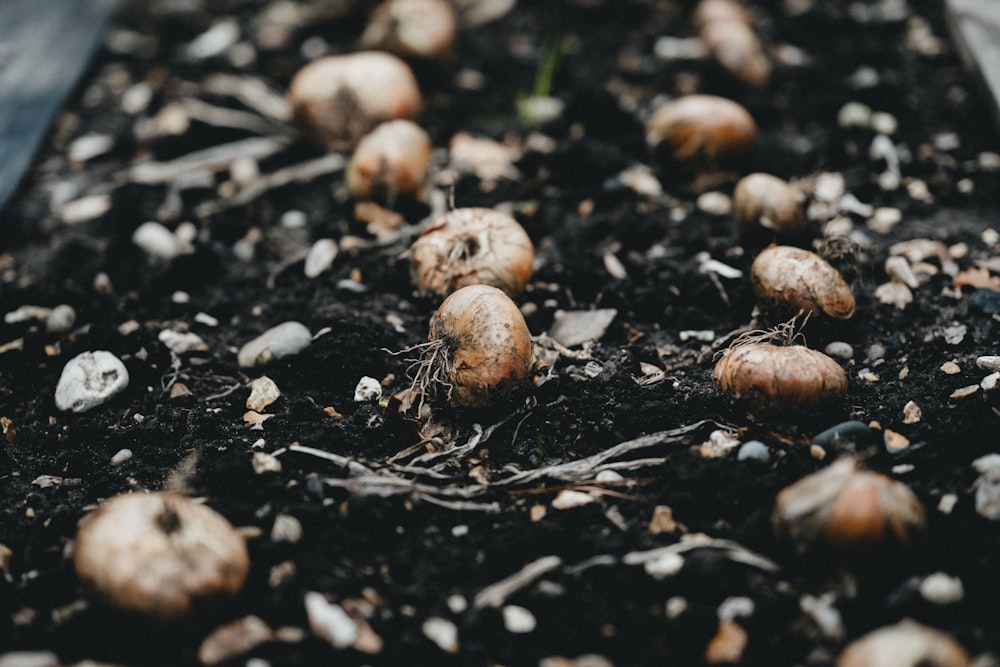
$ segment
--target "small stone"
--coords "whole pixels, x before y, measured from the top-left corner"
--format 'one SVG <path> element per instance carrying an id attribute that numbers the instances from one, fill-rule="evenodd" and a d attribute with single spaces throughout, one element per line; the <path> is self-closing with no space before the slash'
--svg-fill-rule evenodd
<path id="1" fill-rule="evenodd" d="M 922 418 L 922 411 L 918 405 L 914 401 L 909 400 L 903 409 L 903 424 L 912 424 L 920 422 Z"/>
<path id="2" fill-rule="evenodd" d="M 887 451 L 891 453 L 898 453 L 908 448 L 910 444 L 910 440 L 900 433 L 885 428 L 884 435 L 884 443 Z"/>
<path id="3" fill-rule="evenodd" d="M 53 308 L 46 319 L 46 332 L 52 334 L 64 334 L 69 332 L 72 328 L 76 319 L 76 312 L 73 307 L 65 304 L 61 304 Z"/>
<path id="4" fill-rule="evenodd" d="M 671 507 L 663 505 L 659 505 L 654 508 L 652 517 L 649 523 L 648 528 L 649 532 L 654 535 L 674 532 L 678 530 L 679 524 L 675 521 Z"/>
<path id="5" fill-rule="evenodd" d="M 886 305 L 891 305 L 901 310 L 913 301 L 913 294 L 909 287 L 902 282 L 892 281 L 878 286 L 875 291 L 875 296 L 879 303 Z"/>
<path id="6" fill-rule="evenodd" d="M 980 387 L 985 391 L 991 391 L 995 389 L 1000 381 L 1000 372 L 994 372 L 983 378 L 980 383 Z"/>
<path id="7" fill-rule="evenodd" d="M 978 357 L 976 361 L 977 366 L 981 369 L 996 372 L 1000 372 L 1000 356 L 987 355 Z"/>
<path id="8" fill-rule="evenodd" d="M 281 473 L 282 467 L 279 459 L 270 453 L 259 451 L 253 453 L 251 462 L 255 474 L 259 475 L 269 473 Z"/>
<path id="9" fill-rule="evenodd" d="M 439 617 L 430 617 L 423 623 L 422 628 L 424 636 L 435 644 L 443 651 L 450 654 L 456 654 L 459 648 L 458 633 L 458 627 L 450 620 Z"/>
<path id="10" fill-rule="evenodd" d="M 204 665 L 209 666 L 220 665 L 245 655 L 264 643 L 271 641 L 275 637 L 272 629 L 263 621 L 259 617 L 250 615 L 219 627 L 203 640 L 199 648 L 198 655 L 199 661 Z"/>
<path id="11" fill-rule="evenodd" d="M 307 347 L 311 341 L 311 335 L 308 329 L 301 323 L 294 321 L 288 321 L 269 329 L 259 336 L 253 339 L 241 347 L 238 353 L 238 362 L 241 367 L 263 366 L 283 357 L 296 354 Z"/>
<path id="12" fill-rule="evenodd" d="M 102 350 L 83 352 L 72 359 L 65 366 L 59 379 L 55 393 L 55 403 L 57 408 L 64 411 L 71 410 L 76 413 L 84 412 L 104 403 L 126 388 L 129 382 L 129 374 L 121 360 L 110 352 Z"/>
<path id="13" fill-rule="evenodd" d="M 590 494 L 584 492 L 568 489 L 564 489 L 557 494 L 550 505 L 555 509 L 560 510 L 569 509 L 589 504 L 595 502 L 595 498 Z"/>
<path id="14" fill-rule="evenodd" d="M 957 389 L 950 394 L 950 398 L 958 400 L 964 399 L 969 397 L 976 393 L 980 388 L 978 384 L 974 385 L 970 385 Z"/>
<path id="15" fill-rule="evenodd" d="M 919 287 L 919 281 L 912 269 L 911 265 L 905 257 L 899 255 L 895 255 L 887 258 L 885 262 L 885 272 L 890 279 L 896 282 L 905 284 L 908 288 L 915 289 Z"/>
<path id="16" fill-rule="evenodd" d="M 60 207 L 59 214 L 64 223 L 71 225 L 86 222 L 97 218 L 105 214 L 111 207 L 111 197 L 107 194 L 93 194 L 67 202 Z"/>
<path id="17" fill-rule="evenodd" d="M 304 273 L 307 278 L 315 278 L 330 268 L 338 253 L 338 247 L 336 243 L 333 239 L 326 238 L 316 241 L 310 249 L 305 260 Z"/>
<path id="18" fill-rule="evenodd" d="M 597 309 L 584 311 L 564 311 L 556 313 L 553 324 L 547 334 L 565 347 L 573 347 L 591 341 L 600 339 L 617 314 L 617 309 Z"/>
<path id="19" fill-rule="evenodd" d="M 829 356 L 845 360 L 853 359 L 854 353 L 853 347 L 848 343 L 841 341 L 833 341 L 824 347 L 824 352 Z"/>
<path id="20" fill-rule="evenodd" d="M 892 115 L 886 112 L 877 111 L 872 114 L 871 121 L 871 129 L 880 134 L 887 135 L 894 135 L 898 126 L 898 120 Z"/>
<path id="21" fill-rule="evenodd" d="M 216 318 L 206 313 L 202 312 L 197 312 L 194 317 L 194 321 L 209 327 L 217 327 L 219 324 L 219 320 Z"/>
<path id="22" fill-rule="evenodd" d="M 712 215 L 721 216 L 729 214 L 732 209 L 732 202 L 730 197 L 724 193 L 713 191 L 703 193 L 699 196 L 696 202 L 697 209 Z"/>
<path id="23" fill-rule="evenodd" d="M 977 513 L 987 519 L 997 521 L 1000 517 L 1000 465 L 995 464 L 980 470 L 982 474 L 975 482 L 975 506 Z M 985 467 L 980 465 L 986 457 L 984 457 L 975 461 L 974 466 L 978 469 Z"/>
<path id="24" fill-rule="evenodd" d="M 13 651 L 0 654 L 0 667 L 59 667 L 63 664 L 55 653 L 44 651 Z"/>
<path id="25" fill-rule="evenodd" d="M 873 431 L 866 423 L 855 420 L 851 420 L 836 425 L 814 436 L 812 443 L 827 448 L 836 448 L 842 450 L 853 451 L 857 448 L 861 448 L 871 443 L 873 438 Z"/>
<path id="26" fill-rule="evenodd" d="M 952 512 L 958 501 L 958 496 L 952 493 L 941 495 L 938 503 L 937 510 L 946 515 Z"/>
<path id="27" fill-rule="evenodd" d="M 940 366 L 940 370 L 947 375 L 952 375 L 957 374 L 961 372 L 961 368 L 956 363 L 952 361 L 948 361 Z"/>
<path id="28" fill-rule="evenodd" d="M 706 648 L 704 658 L 706 664 L 735 664 L 740 662 L 749 640 L 747 633 L 740 625 L 732 621 L 724 621 L 719 624 L 718 632 L 709 642 Z"/>
<path id="29" fill-rule="evenodd" d="M 738 451 L 737 458 L 739 461 L 752 460 L 768 463 L 770 459 L 770 453 L 767 447 L 763 442 L 756 440 L 751 440 L 744 443 Z"/>
<path id="30" fill-rule="evenodd" d="M 266 376 L 261 376 L 250 383 L 251 392 L 246 401 L 246 407 L 250 410 L 260 412 L 275 401 L 281 396 L 281 392 L 273 380 Z"/>
<path id="31" fill-rule="evenodd" d="M 323 594 L 316 592 L 310 592 L 305 594 L 305 609 L 310 628 L 314 635 L 328 642 L 336 648 L 344 648 L 352 646 L 357 639 L 358 633 L 357 625 L 345 611 L 338 605 L 328 602 Z"/>
<path id="32" fill-rule="evenodd" d="M 527 609 L 523 607 L 514 605 L 506 605 L 501 612 L 505 628 L 510 632 L 516 634 L 524 634 L 529 633 L 535 630 L 537 623 L 535 616 Z"/>
<path id="33" fill-rule="evenodd" d="M 359 381 L 355 388 L 354 397 L 354 402 L 366 402 L 372 400 L 376 400 L 382 396 L 382 387 L 380 382 L 375 378 L 368 376 L 363 376 Z"/>
<path id="34" fill-rule="evenodd" d="M 813 443 L 810 447 L 810 456 L 815 459 L 822 460 L 826 458 L 826 450 L 821 446 Z"/>
<path id="35" fill-rule="evenodd" d="M 851 128 L 870 129 L 872 120 L 872 109 L 868 106 L 859 102 L 848 102 L 841 107 L 837 115 L 837 122 L 839 127 L 844 128 Z"/>
<path id="36" fill-rule="evenodd" d="M 270 539 L 275 542 L 285 542 L 294 544 L 299 542 L 302 538 L 303 530 L 301 523 L 298 519 L 291 515 L 283 513 L 279 513 L 275 517 L 270 536 Z"/>
<path id="37" fill-rule="evenodd" d="M 162 343 L 175 354 L 180 355 L 196 351 L 208 351 L 208 346 L 197 334 L 166 329 L 161 331 L 158 335 L 158 340 Z"/>
<path id="38" fill-rule="evenodd" d="M 922 580 L 919 587 L 921 596 L 927 601 L 937 605 L 946 605 L 960 602 L 964 597 L 964 587 L 960 578 L 950 576 L 942 572 L 936 572 L 929 575 Z"/>
<path id="39" fill-rule="evenodd" d="M 967 325 L 955 324 L 946 328 L 943 333 L 946 343 L 953 345 L 958 345 L 963 341 L 967 332 Z"/>
<path id="40" fill-rule="evenodd" d="M 644 569 L 647 574 L 658 580 L 677 575 L 682 569 L 685 563 L 685 559 L 683 555 L 675 552 L 668 552 L 645 561 L 644 565 Z"/>
<path id="41" fill-rule="evenodd" d="M 133 233 L 132 242 L 149 255 L 165 260 L 170 260 L 181 254 L 181 244 L 172 231 L 158 222 L 151 221 L 141 224 Z"/>
<path id="42" fill-rule="evenodd" d="M 115 467 L 122 465 L 133 458 L 133 453 L 131 449 L 123 448 L 114 454 L 110 460 L 110 464 Z"/>

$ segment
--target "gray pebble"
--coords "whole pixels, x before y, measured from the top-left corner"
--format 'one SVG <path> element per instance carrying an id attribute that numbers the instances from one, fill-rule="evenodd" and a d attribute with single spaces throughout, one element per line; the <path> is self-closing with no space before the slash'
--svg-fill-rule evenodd
<path id="1" fill-rule="evenodd" d="M 768 448 L 763 442 L 756 440 L 751 440 L 744 443 L 738 451 L 737 457 L 738 461 L 753 460 L 764 462 L 770 461 L 770 454 Z"/>
<path id="2" fill-rule="evenodd" d="M 832 357 L 845 360 L 849 360 L 853 358 L 854 352 L 853 347 L 848 343 L 841 341 L 833 341 L 826 346 L 824 350 L 826 354 Z"/>
<path id="3" fill-rule="evenodd" d="M 287 321 L 270 329 L 242 346 L 238 353 L 238 361 L 240 366 L 245 367 L 262 366 L 285 356 L 296 354 L 308 346 L 311 341 L 311 335 L 308 329 L 301 323 L 294 321 Z"/>
<path id="4" fill-rule="evenodd" d="M 315 278 L 330 268 L 338 253 L 338 247 L 336 243 L 333 239 L 326 238 L 316 241 L 310 249 L 305 260 L 304 269 L 304 273 L 307 278 Z"/>
<path id="5" fill-rule="evenodd" d="M 849 420 L 836 425 L 814 436 L 812 440 L 813 444 L 826 448 L 840 448 L 853 452 L 856 447 L 871 444 L 873 437 L 873 431 L 866 423 L 855 420 Z"/>
<path id="6" fill-rule="evenodd" d="M 113 466 L 119 466 L 130 460 L 133 456 L 132 450 L 125 448 L 120 450 L 115 454 L 114 454 L 110 460 L 110 464 Z"/>
<path id="7" fill-rule="evenodd" d="M 150 221 L 142 224 L 133 232 L 132 241 L 149 255 L 166 260 L 172 259 L 181 253 L 181 244 L 171 230 L 158 222 Z"/>
<path id="8" fill-rule="evenodd" d="M 992 372 L 996 372 L 1000 371 L 1000 356 L 987 355 L 978 357 L 976 361 L 978 367 Z"/>
<path id="9" fill-rule="evenodd" d="M 74 308 L 66 304 L 61 304 L 53 308 L 46 319 L 46 332 L 54 334 L 61 334 L 68 333 L 72 328 L 76 319 L 76 312 Z"/>
<path id="10" fill-rule="evenodd" d="M 99 350 L 81 353 L 68 362 L 62 371 L 55 393 L 55 403 L 57 408 L 64 411 L 69 410 L 78 413 L 84 412 L 104 403 L 126 388 L 129 382 L 129 374 L 121 360 L 108 351 Z"/>

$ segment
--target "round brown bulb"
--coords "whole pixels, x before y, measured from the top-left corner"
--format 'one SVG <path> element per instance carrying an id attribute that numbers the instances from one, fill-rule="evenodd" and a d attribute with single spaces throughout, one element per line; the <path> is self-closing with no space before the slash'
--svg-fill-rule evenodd
<path id="1" fill-rule="evenodd" d="M 376 51 L 363 51 L 357 53 L 324 57 L 305 66 L 294 76 L 289 88 L 288 97 L 295 122 L 316 135 L 332 150 L 342 150 L 352 146 L 378 123 L 389 120 L 414 118 L 421 110 L 422 100 L 417 82 L 408 65 L 395 55 Z"/>
<path id="2" fill-rule="evenodd" d="M 767 411 L 810 408 L 841 399 L 847 391 L 847 377 L 840 365 L 825 353 L 798 345 L 779 345 L 763 342 L 736 345 L 726 350 L 716 363 L 713 374 L 714 380 L 719 389 L 745 402 L 751 409 Z"/>
<path id="3" fill-rule="evenodd" d="M 427 179 L 432 150 L 431 137 L 419 126 L 410 120 L 395 120 L 382 123 L 362 138 L 354 152 L 345 172 L 345 183 L 350 196 L 359 199 L 380 199 L 392 201 L 397 195 L 409 195 L 422 200 L 422 191 Z"/>
<path id="4" fill-rule="evenodd" d="M 769 246 L 758 255 L 751 267 L 751 281 L 755 294 L 765 307 L 792 314 L 803 310 L 836 319 L 850 319 L 855 313 L 855 300 L 851 288 L 837 269 L 814 252 L 791 246 Z"/>
<path id="5" fill-rule="evenodd" d="M 533 245 L 529 236 L 517 221 L 507 215 L 491 209 L 471 207 L 455 209 L 441 217 L 412 244 L 409 252 L 414 281 L 421 294 L 443 297 L 464 286 L 478 284 L 492 285 L 513 298 L 521 294 L 532 274 L 534 255 Z"/>
<path id="6" fill-rule="evenodd" d="M 734 0 L 702 0 L 695 11 L 694 19 L 699 28 L 699 35 L 709 55 L 724 71 L 747 86 L 754 88 L 763 88 L 769 83 L 771 75 L 771 63 L 764 51 L 761 41 L 752 24 L 752 17 L 743 4 Z"/>
<path id="7" fill-rule="evenodd" d="M 429 344 L 425 347 L 415 384 L 437 396 L 444 392 L 450 404 L 465 408 L 482 408 L 509 397 L 526 384 L 533 364 L 532 342 L 530 332 L 517 305 L 499 289 L 485 285 L 471 285 L 457 290 L 446 298 L 432 318 L 429 331 Z"/>
<path id="8" fill-rule="evenodd" d="M 226 519 L 207 506 L 197 504 L 185 496 L 169 493 L 133 493 L 114 497 L 82 520 L 73 549 L 73 563 L 83 585 L 99 599 L 115 608 L 165 622 L 184 618 L 221 599 L 237 594 L 243 586 L 249 570 L 249 558 L 244 539 Z"/>
<path id="9" fill-rule="evenodd" d="M 952 636 L 909 619 L 905 619 L 895 624 L 874 630 L 856 640 L 847 647 L 837 660 L 836 667 L 878 667 L 891 665 L 895 667 L 971 667 L 973 663 L 964 649 Z"/>
<path id="10" fill-rule="evenodd" d="M 458 21 L 453 6 L 445 0 L 386 0 L 379 5 L 372 14 L 361 38 L 361 45 L 365 48 L 384 49 L 406 57 L 415 57 L 431 59 L 445 56 L 450 51 L 456 36 Z"/>
<path id="11" fill-rule="evenodd" d="M 809 475 L 782 490 L 777 496 L 772 522 L 776 536 L 790 542 L 798 552 L 806 552 L 818 547 L 824 548 L 832 555 L 855 561 L 893 549 L 908 549 L 922 538 L 926 529 L 925 510 L 917 497 L 906 485 L 881 474 L 857 469 L 853 459 L 844 458 L 817 472 Z"/>
<path id="12" fill-rule="evenodd" d="M 777 239 L 794 239 L 802 236 L 806 228 L 806 223 L 799 197 L 798 191 L 785 180 L 769 174 L 757 172 L 743 177 L 737 184 L 733 193 L 733 210 L 737 237 L 744 241 L 760 243 L 764 238 L 770 241 Z"/>
<path id="13" fill-rule="evenodd" d="M 756 124 L 749 112 L 741 105 L 731 100 L 714 95 L 694 94 L 678 98 L 656 109 L 646 123 L 646 142 L 653 151 L 693 173 L 711 172 L 730 166 L 747 157 L 754 149 L 758 133 Z"/>

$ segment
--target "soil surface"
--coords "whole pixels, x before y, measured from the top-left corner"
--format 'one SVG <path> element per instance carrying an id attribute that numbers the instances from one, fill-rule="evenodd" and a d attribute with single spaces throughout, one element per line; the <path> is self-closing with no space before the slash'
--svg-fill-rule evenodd
<path id="1" fill-rule="evenodd" d="M 947 632 L 985 666 L 1000 657 L 1000 527 L 977 502 L 978 458 L 997 451 L 998 395 L 978 358 L 1000 354 L 1000 236 L 997 180 L 1000 143 L 982 92 L 953 51 L 938 1 L 753 1 L 754 24 L 775 64 L 767 87 L 746 88 L 697 53 L 691 3 L 635 0 L 522 2 L 492 21 L 465 24 L 448 59 L 412 63 L 427 105 L 419 119 L 436 146 L 432 194 L 381 203 L 404 220 L 389 232 L 367 225 L 344 190 L 342 164 L 267 108 L 280 101 L 297 68 L 323 54 L 353 51 L 371 9 L 365 3 L 173 2 L 141 2 L 121 14 L 4 218 L 0 247 L 0 312 L 68 304 L 76 313 L 69 329 L 8 315 L 0 326 L 1 493 L 0 649 L 53 652 L 64 665 L 86 660 L 125 665 L 231 664 L 652 665 L 661 664 L 832 665 L 848 642 L 906 617 Z M 544 363 L 525 395 L 476 413 L 435 405 L 432 424 L 402 416 L 393 395 L 407 388 L 408 347 L 424 342 L 436 302 L 415 295 L 405 250 L 427 221 L 449 203 L 508 210 L 536 244 L 535 272 L 519 302 Z M 846 342 L 847 397 L 813 410 L 754 411 L 714 387 L 714 358 L 740 331 L 761 326 L 749 277 L 754 249 L 740 247 L 726 199 L 741 174 L 759 169 L 795 182 L 804 194 L 810 235 L 801 244 L 847 234 L 856 252 L 839 263 L 853 287 L 858 312 L 843 323 L 810 319 L 803 332 L 810 348 Z M 86 595 L 70 559 L 78 521 L 109 496 L 166 488 L 186 493 L 218 511 L 246 534 L 252 568 L 240 596 L 169 627 L 118 613 Z M 882 549 L 847 563 L 818 547 L 801 554 L 771 530 L 777 492 L 846 454 L 910 487 L 926 510 L 926 539 L 908 549 Z M 643 122 L 661 102 L 692 92 L 723 94 L 745 105 L 760 127 L 759 149 L 741 170 L 692 179 L 649 155 Z M 125 391 L 85 413 L 60 411 L 53 393 L 68 360 L 91 350 L 108 350 L 123 361 L 131 379 Z M 459 131 L 501 141 L 521 152 L 496 179 L 450 169 L 448 146 Z M 314 335 L 307 348 L 262 367 L 241 368 L 235 352 L 270 327 L 294 319 Z M 191 153 L 257 137 L 276 141 L 264 154 L 145 180 L 136 166 L 171 162 Z M 566 312 L 615 310 L 594 341 L 562 347 L 543 337 Z M 147 220 L 194 233 L 180 255 L 165 260 L 139 249 L 132 233 Z M 909 304 L 883 303 L 886 258 L 926 242 L 907 256 L 917 278 Z M 221 656 L 208 660 L 203 643 L 219 628 L 252 615 L 269 628 Z M 310 593 L 354 619 L 336 642 L 305 609 Z M 251 381 L 266 374 L 281 391 L 264 421 L 247 412 Z M 335 239 L 340 251 L 329 268 L 311 279 L 303 273 L 305 252 L 319 239 Z M 533 127 L 518 102 L 536 93 L 561 99 L 562 113 Z M 160 336 L 164 330 L 195 333 L 205 345 L 177 353 Z M 852 419 L 872 427 L 833 442 L 813 436 Z M 363 376 L 380 381 L 384 399 L 354 399 Z M 848 102 L 880 113 L 848 124 Z"/>

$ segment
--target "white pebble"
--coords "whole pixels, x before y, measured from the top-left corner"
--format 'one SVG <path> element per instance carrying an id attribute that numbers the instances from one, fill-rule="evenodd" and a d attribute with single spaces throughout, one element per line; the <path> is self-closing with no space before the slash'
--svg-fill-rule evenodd
<path id="1" fill-rule="evenodd" d="M 988 355 L 990 356 L 979 356 L 976 361 L 978 367 L 982 369 L 994 372 L 1000 371 L 1000 356 Z"/>
<path id="2" fill-rule="evenodd" d="M 713 191 L 703 193 L 698 197 L 696 205 L 701 211 L 714 215 L 726 215 L 732 210 L 732 203 L 730 197 L 724 193 Z"/>
<path id="3" fill-rule="evenodd" d="M 942 572 L 936 572 L 927 576 L 921 581 L 919 589 L 922 597 L 933 604 L 944 605 L 960 602 L 964 597 L 964 587 L 960 578 L 950 576 Z"/>
<path id="4" fill-rule="evenodd" d="M 68 333 L 72 328 L 76 319 L 76 312 L 74 308 L 64 303 L 53 308 L 46 319 L 46 332 L 54 334 L 61 334 Z"/>
<path id="5" fill-rule="evenodd" d="M 900 209 L 892 207 L 877 207 L 873 212 L 867 223 L 868 228 L 876 232 L 885 234 L 890 232 L 894 227 L 902 221 L 902 213 Z"/>
<path id="6" fill-rule="evenodd" d="M 132 242 L 149 255 L 169 261 L 181 253 L 181 243 L 170 229 L 158 222 L 151 221 L 141 224 L 133 233 Z"/>
<path id="7" fill-rule="evenodd" d="M 994 372 L 983 378 L 980 383 L 980 387 L 985 391 L 991 391 L 995 389 L 1000 381 L 1000 372 Z"/>
<path id="8" fill-rule="evenodd" d="M 768 448 L 763 442 L 756 440 L 751 440 L 743 444 L 738 451 L 737 458 L 739 461 L 750 460 L 755 460 L 767 463 L 770 459 L 770 454 Z"/>
<path id="9" fill-rule="evenodd" d="M 110 460 L 110 464 L 113 466 L 120 466 L 133 458 L 133 453 L 130 449 L 124 448 L 115 453 Z"/>
<path id="10" fill-rule="evenodd" d="M 202 312 L 198 312 L 194 317 L 194 321 L 207 326 L 211 327 L 215 327 L 219 325 L 218 319 L 206 313 Z"/>
<path id="11" fill-rule="evenodd" d="M 272 541 L 277 542 L 298 543 L 301 539 L 303 533 L 303 529 L 301 523 L 298 519 L 291 515 L 283 513 L 279 513 L 275 517 L 270 536 Z"/>
<path id="12" fill-rule="evenodd" d="M 196 334 L 189 332 L 181 332 L 169 329 L 161 331 L 158 335 L 158 340 L 162 343 L 175 354 L 180 355 L 194 351 L 204 351 L 208 349 L 207 344 Z"/>
<path id="13" fill-rule="evenodd" d="M 311 341 L 311 334 L 304 324 L 294 321 L 288 321 L 271 328 L 242 346 L 238 353 L 238 362 L 241 367 L 261 366 L 286 356 L 296 354 L 307 347 Z"/>
<path id="14" fill-rule="evenodd" d="M 327 641 L 336 648 L 345 648 L 353 645 L 358 638 L 358 627 L 351 618 L 340 606 L 328 602 L 323 594 L 316 592 L 310 592 L 305 595 L 305 608 L 309 625 L 314 635 Z"/>
<path id="15" fill-rule="evenodd" d="M 354 397 L 354 402 L 363 402 L 380 398 L 382 394 L 382 387 L 380 382 L 376 379 L 369 376 L 363 376 L 359 381 L 355 388 Z"/>
<path id="16" fill-rule="evenodd" d="M 266 376 L 261 376 L 250 383 L 251 392 L 246 401 L 246 407 L 251 410 L 260 412 L 280 397 L 281 393 L 275 382 Z"/>
<path id="17" fill-rule="evenodd" d="M 332 239 L 319 239 L 312 245 L 305 260 L 304 273 L 307 278 L 315 278 L 328 269 L 329 269 L 338 253 L 338 248 L 336 242 Z"/>
<path id="18" fill-rule="evenodd" d="M 55 403 L 57 408 L 64 411 L 69 410 L 78 413 L 84 412 L 104 403 L 126 388 L 129 382 L 128 371 L 120 359 L 108 351 L 99 350 L 84 352 L 71 359 L 65 366 L 59 379 L 55 393 Z"/>
<path id="19" fill-rule="evenodd" d="M 4 318 L 4 322 L 8 324 L 13 324 L 31 320 L 42 321 L 46 321 L 53 311 L 47 307 L 31 305 L 23 305 L 12 311 L 5 313 Z"/>
<path id="20" fill-rule="evenodd" d="M 871 129 L 880 134 L 887 135 L 894 135 L 898 128 L 898 121 L 894 116 L 886 112 L 877 111 L 872 114 L 871 119 Z"/>
<path id="21" fill-rule="evenodd" d="M 449 620 L 439 617 L 430 617 L 422 624 L 422 629 L 424 636 L 438 646 L 439 648 L 447 653 L 456 653 L 459 647 L 458 636 L 458 629 L 454 623 Z"/>
<path id="22" fill-rule="evenodd" d="M 523 634 L 532 632 L 537 627 L 537 622 L 535 616 L 526 608 L 514 605 L 507 605 L 502 610 L 502 615 L 505 627 L 509 632 L 516 634 Z"/>
<path id="23" fill-rule="evenodd" d="M 857 102 L 848 102 L 842 106 L 838 112 L 837 119 L 838 125 L 842 128 L 853 128 L 870 129 L 872 121 L 872 109 L 863 103 Z"/>
<path id="24" fill-rule="evenodd" d="M 647 574 L 657 579 L 662 579 L 666 577 L 671 577 L 679 573 L 685 563 L 683 555 L 673 552 L 669 552 L 655 558 L 650 559 L 644 563 L 644 569 Z"/>
<path id="25" fill-rule="evenodd" d="M 853 347 L 848 343 L 841 341 L 833 341 L 824 348 L 825 353 L 832 357 L 847 360 L 853 359 L 854 354 Z"/>
<path id="26" fill-rule="evenodd" d="M 284 213 L 280 219 L 280 225 L 287 229 L 297 229 L 304 228 L 308 223 L 308 217 L 303 211 L 297 210 L 291 210 Z"/>

